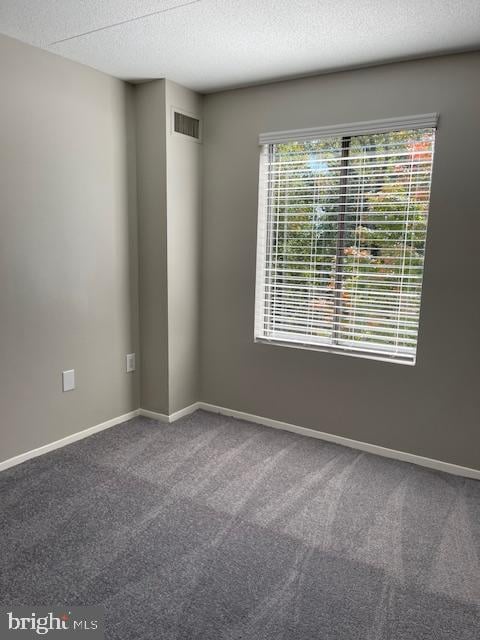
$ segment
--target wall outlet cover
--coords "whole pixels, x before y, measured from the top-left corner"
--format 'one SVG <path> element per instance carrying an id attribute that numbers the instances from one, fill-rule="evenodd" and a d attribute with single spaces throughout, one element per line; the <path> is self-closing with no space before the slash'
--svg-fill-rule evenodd
<path id="1" fill-rule="evenodd" d="M 136 362 L 135 353 L 131 353 L 126 355 L 126 370 L 127 372 L 131 372 L 135 371 L 136 367 Z"/>
<path id="2" fill-rule="evenodd" d="M 63 390 L 64 392 L 74 390 L 75 388 L 75 371 L 73 370 L 67 370 L 62 372 L 62 376 Z"/>

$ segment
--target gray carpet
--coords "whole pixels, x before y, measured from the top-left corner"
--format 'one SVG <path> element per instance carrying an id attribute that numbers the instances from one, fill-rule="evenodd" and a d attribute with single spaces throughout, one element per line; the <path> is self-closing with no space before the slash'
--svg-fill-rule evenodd
<path id="1" fill-rule="evenodd" d="M 480 636 L 480 483 L 369 455 L 335 445 L 199 411 L 169 426 L 141 417 L 1 473 L 0 605 L 104 605 L 109 639 L 300 640 L 390 639 L 395 640 L 477 640 Z"/>

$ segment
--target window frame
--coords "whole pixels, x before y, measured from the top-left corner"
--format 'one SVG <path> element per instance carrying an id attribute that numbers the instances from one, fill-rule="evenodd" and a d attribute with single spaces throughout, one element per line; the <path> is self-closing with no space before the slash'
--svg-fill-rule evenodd
<path id="1" fill-rule="evenodd" d="M 318 141 L 331 138 L 341 138 L 341 166 L 347 166 L 352 137 L 371 134 L 420 129 L 438 129 L 438 113 L 428 113 L 419 115 L 314 128 L 272 132 L 259 134 L 260 151 L 258 198 L 257 241 L 254 335 L 254 342 L 258 343 L 326 352 L 402 364 L 415 365 L 417 352 L 422 294 L 422 287 L 420 288 L 419 311 L 414 356 L 408 348 L 392 347 L 390 355 L 386 344 L 380 349 L 378 344 L 361 342 L 354 346 L 351 340 L 339 338 L 338 329 L 340 323 L 342 302 L 339 293 L 339 286 L 345 277 L 337 266 L 343 262 L 342 244 L 344 240 L 345 219 L 347 204 L 346 192 L 341 198 L 343 206 L 339 210 L 340 222 L 336 241 L 334 303 L 334 313 L 332 327 L 332 343 L 328 344 L 323 337 L 308 336 L 286 331 L 284 339 L 279 331 L 271 338 L 260 335 L 259 327 L 264 324 L 266 299 L 265 292 L 267 285 L 266 276 L 268 248 L 272 240 L 271 206 L 269 200 L 272 192 L 269 181 L 267 155 L 272 153 L 273 145 L 293 142 Z M 340 178 L 340 186 L 348 182 L 346 171 Z M 430 182 L 433 174 L 434 147 L 432 148 Z M 423 260 L 420 284 L 423 284 L 424 264 Z"/>

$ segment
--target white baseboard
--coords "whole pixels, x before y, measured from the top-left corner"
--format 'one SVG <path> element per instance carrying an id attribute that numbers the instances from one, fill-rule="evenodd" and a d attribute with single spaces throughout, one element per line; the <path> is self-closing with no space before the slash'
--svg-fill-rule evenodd
<path id="1" fill-rule="evenodd" d="M 169 422 L 174 422 L 179 419 L 193 413 L 200 408 L 201 402 L 196 402 L 180 410 L 175 412 L 169 416 Z"/>
<path id="2" fill-rule="evenodd" d="M 140 408 L 138 411 L 138 415 L 141 416 L 157 420 L 158 421 L 165 423 L 169 423 L 170 421 L 169 415 Z"/>
<path id="3" fill-rule="evenodd" d="M 265 426 L 288 431 L 302 435 L 307 436 L 389 458 L 407 462 L 459 476 L 480 480 L 480 470 L 465 467 L 421 456 L 347 438 L 288 423 L 218 406 L 202 402 L 198 402 L 198 408 L 211 412 L 233 417 Z"/>
<path id="4" fill-rule="evenodd" d="M 138 409 L 86 429 L 56 441 L 0 462 L 0 471 L 4 470 L 33 458 L 62 447 L 140 415 L 154 419 L 164 423 L 172 423 L 181 418 L 191 414 L 198 409 L 233 417 L 250 422 L 307 436 L 389 458 L 411 463 L 425 467 L 464 477 L 480 480 L 480 470 L 470 468 L 384 447 L 331 434 L 264 417 L 203 402 L 197 402 L 169 415 L 143 409 Z"/>
<path id="5" fill-rule="evenodd" d="M 199 403 L 195 403 L 187 407 L 169 415 L 142 409 L 138 409 L 75 433 L 53 442 L 44 445 L 0 462 L 0 472 L 14 466 L 22 463 L 32 458 L 36 457 L 65 446 L 74 442 L 121 423 L 140 415 L 151 418 L 164 423 L 171 423 L 179 419 L 196 411 L 199 407 Z"/>
<path id="6" fill-rule="evenodd" d="M 191 414 L 201 407 L 199 406 L 203 403 L 196 402 L 182 409 L 171 414 L 165 414 L 152 411 L 140 408 L 138 411 L 138 415 L 158 420 L 158 421 L 166 423 L 172 423 L 181 418 Z"/>
<path id="7" fill-rule="evenodd" d="M 138 409 L 106 421 L 70 435 L 56 441 L 49 443 L 16 456 L 0 462 L 0 472 L 11 467 L 22 463 L 32 458 L 39 456 L 77 441 L 126 421 L 139 415 Z"/>

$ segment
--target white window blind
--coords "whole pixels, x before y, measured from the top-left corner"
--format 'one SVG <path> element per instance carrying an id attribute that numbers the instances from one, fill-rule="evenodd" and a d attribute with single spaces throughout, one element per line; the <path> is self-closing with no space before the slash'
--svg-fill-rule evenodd
<path id="1" fill-rule="evenodd" d="M 415 364 L 436 121 L 435 113 L 395 121 L 389 120 L 334 128 L 265 134 L 260 137 L 261 143 L 255 332 L 256 341 L 325 350 L 410 364 Z"/>

